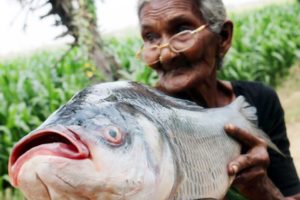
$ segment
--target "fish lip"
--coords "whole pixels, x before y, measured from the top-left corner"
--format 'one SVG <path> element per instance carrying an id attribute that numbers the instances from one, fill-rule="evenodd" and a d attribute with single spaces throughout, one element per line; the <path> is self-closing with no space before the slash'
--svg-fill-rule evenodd
<path id="1" fill-rule="evenodd" d="M 61 126 L 56 126 L 58 127 L 54 127 L 38 130 L 33 132 L 21 139 L 14 147 L 9 158 L 8 170 L 11 181 L 13 186 L 18 187 L 18 178 L 21 168 L 26 161 L 35 155 L 34 153 L 38 150 L 43 151 L 38 155 L 48 155 L 60 157 L 63 157 L 67 159 L 73 159 L 77 160 L 82 159 L 86 159 L 90 157 L 90 152 L 87 146 L 74 131 L 72 131 L 65 127 Z M 47 145 L 54 143 L 50 141 L 47 143 L 39 142 L 39 139 L 47 139 L 47 136 L 52 138 L 59 148 L 47 148 Z M 55 139 L 59 139 L 61 141 L 55 141 Z M 66 151 L 62 151 L 61 149 L 66 149 Z"/>

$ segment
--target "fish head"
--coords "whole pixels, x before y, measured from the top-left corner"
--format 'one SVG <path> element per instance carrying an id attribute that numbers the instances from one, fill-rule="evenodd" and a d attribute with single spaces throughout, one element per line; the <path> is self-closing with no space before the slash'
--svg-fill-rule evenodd
<path id="1" fill-rule="evenodd" d="M 154 120 L 152 116 L 148 116 L 146 110 L 144 112 L 127 102 L 121 102 L 117 100 L 110 90 L 105 87 L 101 89 L 94 87 L 84 91 L 75 96 L 72 100 L 49 117 L 40 127 L 23 138 L 13 147 L 9 162 L 9 174 L 12 184 L 20 189 L 28 199 L 52 200 L 59 199 L 165 199 L 169 197 L 175 181 L 175 168 L 171 150 L 167 141 L 163 135 L 165 131 L 159 123 Z"/>

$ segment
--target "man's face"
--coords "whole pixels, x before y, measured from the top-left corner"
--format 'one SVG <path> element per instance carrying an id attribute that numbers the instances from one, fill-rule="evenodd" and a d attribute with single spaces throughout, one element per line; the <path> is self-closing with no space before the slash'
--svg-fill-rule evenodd
<path id="1" fill-rule="evenodd" d="M 218 48 L 218 37 L 207 28 L 204 29 L 204 30 L 198 33 L 194 34 L 195 39 L 193 45 L 185 51 L 177 53 L 173 51 L 168 47 L 162 48 L 160 51 L 160 58 L 156 58 L 160 61 L 149 66 L 156 70 L 159 76 L 158 83 L 165 92 L 173 93 L 180 92 L 195 87 L 195 85 L 207 79 L 216 78 L 216 67 Z M 140 13 L 141 34 L 144 41 L 144 45 L 161 45 L 169 42 L 171 37 L 180 32 L 187 30 L 194 30 L 205 24 L 200 12 L 198 10 L 196 5 L 193 0 L 153 0 L 145 4 Z"/>

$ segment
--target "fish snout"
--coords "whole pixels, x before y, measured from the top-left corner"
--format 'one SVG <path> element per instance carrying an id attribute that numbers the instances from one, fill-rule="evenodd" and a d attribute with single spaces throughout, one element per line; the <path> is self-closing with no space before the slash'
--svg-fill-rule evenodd
<path id="1" fill-rule="evenodd" d="M 9 175 L 13 185 L 16 186 L 18 185 L 17 179 L 21 168 L 27 161 L 36 156 L 54 156 L 61 157 L 69 159 L 77 160 L 82 159 L 86 159 L 90 157 L 90 153 L 88 147 L 83 143 L 78 135 L 72 131 L 64 127 L 60 126 L 58 127 L 53 127 L 45 129 L 41 129 L 34 132 L 28 135 L 23 138 L 16 144 L 12 150 L 9 160 Z"/>

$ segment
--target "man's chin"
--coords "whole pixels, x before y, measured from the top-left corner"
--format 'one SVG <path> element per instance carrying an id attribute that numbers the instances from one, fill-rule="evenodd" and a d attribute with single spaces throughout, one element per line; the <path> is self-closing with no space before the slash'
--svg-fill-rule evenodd
<path id="1" fill-rule="evenodd" d="M 179 74 L 169 73 L 165 73 L 167 74 L 159 75 L 159 79 L 158 83 L 157 88 L 168 94 L 174 94 L 182 92 L 188 90 L 193 85 L 193 81 L 192 77 L 185 74 Z"/>

